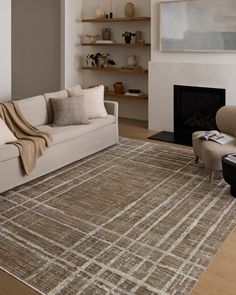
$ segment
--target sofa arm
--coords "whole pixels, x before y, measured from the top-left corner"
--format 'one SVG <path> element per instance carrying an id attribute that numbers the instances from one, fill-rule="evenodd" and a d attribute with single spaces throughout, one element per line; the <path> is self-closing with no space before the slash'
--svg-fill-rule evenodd
<path id="1" fill-rule="evenodd" d="M 106 110 L 107 110 L 108 114 L 116 116 L 115 117 L 117 122 L 118 120 L 118 103 L 113 101 L 104 101 Z"/>

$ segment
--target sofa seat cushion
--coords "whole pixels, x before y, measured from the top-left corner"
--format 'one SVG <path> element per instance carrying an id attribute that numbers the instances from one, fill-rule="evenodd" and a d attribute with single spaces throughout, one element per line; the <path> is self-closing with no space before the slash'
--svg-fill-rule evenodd
<path id="1" fill-rule="evenodd" d="M 52 145 L 53 145 L 73 139 L 77 137 L 94 131 L 101 128 L 114 124 L 116 120 L 114 116 L 113 115 L 109 115 L 105 118 L 93 119 L 89 120 L 90 124 L 86 125 L 65 126 L 63 127 L 54 127 L 51 125 L 44 125 L 39 127 L 40 130 L 50 133 L 53 137 L 53 141 Z"/>

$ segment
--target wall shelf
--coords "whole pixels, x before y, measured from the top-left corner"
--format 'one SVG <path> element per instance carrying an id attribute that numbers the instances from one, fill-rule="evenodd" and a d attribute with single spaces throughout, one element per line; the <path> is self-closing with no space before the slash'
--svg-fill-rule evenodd
<path id="1" fill-rule="evenodd" d="M 139 68 L 135 69 L 129 68 L 111 67 L 104 67 L 106 68 L 98 67 L 82 67 L 82 70 L 90 70 L 94 71 L 111 72 L 115 72 L 132 73 L 148 73 L 148 70 L 146 69 Z"/>
<path id="2" fill-rule="evenodd" d="M 82 26 L 85 28 L 85 32 L 84 37 L 90 37 L 85 34 L 101 35 L 101 28 L 110 27 L 114 35 L 111 43 L 101 40 L 101 37 L 93 40 L 88 39 L 83 39 L 75 45 L 87 56 L 90 51 L 94 52 L 106 50 L 114 55 L 117 65 L 113 66 L 109 64 L 107 67 L 93 67 L 91 63 L 85 63 L 81 65 L 80 69 L 89 73 L 84 73 L 87 79 L 87 83 L 92 85 L 98 83 L 107 85 L 107 87 L 111 90 L 105 91 L 104 95 L 112 100 L 117 100 L 121 105 L 121 109 L 125 116 L 146 119 L 147 115 L 148 95 L 146 94 L 148 91 L 148 63 L 151 49 L 150 36 L 150 27 L 151 17 L 144 12 L 143 13 L 147 16 L 137 16 L 129 18 L 125 17 L 104 18 L 100 19 L 94 18 L 85 15 L 83 19 L 75 20 Z M 130 89 L 139 89 L 143 94 L 138 96 L 132 95 L 118 94 L 114 92 L 113 85 L 115 81 L 123 81 L 125 90 Z M 138 39 L 147 41 L 143 44 L 136 44 L 134 39 L 128 45 L 123 38 L 121 39 L 122 32 L 133 30 L 135 31 L 135 29 L 140 31 L 141 33 Z M 137 59 L 139 67 L 130 67 L 126 66 L 126 61 L 128 64 L 128 56 L 132 55 L 137 55 Z M 141 11 L 145 4 L 144 3 L 139 5 Z M 91 43 L 91 40 L 93 41 L 97 40 L 98 42 Z"/>
<path id="3" fill-rule="evenodd" d="M 105 96 L 117 98 L 129 98 L 134 99 L 147 100 L 148 98 L 148 96 L 147 95 L 143 95 L 135 96 L 122 94 L 118 94 L 112 91 L 105 91 Z"/>
<path id="4" fill-rule="evenodd" d="M 107 18 L 95 19 L 83 19 L 82 22 L 97 23 L 120 22 L 131 22 L 146 21 L 150 21 L 151 18 L 149 17 L 134 17 L 130 18 L 125 17 L 121 18 L 111 18 L 105 19 Z M 80 22 L 79 20 L 76 22 Z"/>
<path id="5" fill-rule="evenodd" d="M 150 47 L 151 45 L 150 43 L 140 44 L 130 43 L 132 44 L 120 43 L 83 43 L 80 45 L 85 46 L 99 46 L 116 47 L 133 47 L 131 48 L 140 47 Z M 75 44 L 78 46 L 81 44 Z"/>

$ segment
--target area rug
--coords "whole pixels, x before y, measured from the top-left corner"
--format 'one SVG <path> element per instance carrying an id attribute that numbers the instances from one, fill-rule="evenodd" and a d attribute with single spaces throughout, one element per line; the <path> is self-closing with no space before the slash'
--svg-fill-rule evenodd
<path id="1" fill-rule="evenodd" d="M 229 187 L 220 176 L 210 184 L 207 173 L 201 165 L 195 165 L 192 151 L 183 149 L 141 141 L 122 138 L 119 144 L 36 180 L 2 194 L 0 198 L 0 262 L 1 268 L 34 288 L 43 294 L 57 295 L 136 294 L 141 295 L 152 294 L 165 295 L 188 294 L 222 244 L 236 224 L 236 202 L 229 192 Z"/>

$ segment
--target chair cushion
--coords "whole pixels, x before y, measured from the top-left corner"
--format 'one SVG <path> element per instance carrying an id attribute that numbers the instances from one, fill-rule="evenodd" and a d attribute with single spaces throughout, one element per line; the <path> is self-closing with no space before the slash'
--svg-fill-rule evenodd
<path id="1" fill-rule="evenodd" d="M 67 90 L 62 90 L 60 91 L 49 93 L 44 94 L 44 96 L 46 103 L 48 115 L 48 122 L 50 125 L 53 121 L 53 110 L 50 100 L 50 98 L 64 98 L 68 97 L 68 93 Z"/>
<path id="2" fill-rule="evenodd" d="M 43 125 L 48 123 L 48 119 L 47 110 L 45 99 L 43 95 L 39 95 L 41 96 L 37 96 L 24 99 L 20 100 L 17 100 L 17 103 L 23 116 L 31 125 L 35 127 Z"/>
<path id="3" fill-rule="evenodd" d="M 72 125 L 89 124 L 88 118 L 85 111 L 84 98 L 84 96 L 78 96 L 80 97 L 59 98 L 51 98 L 50 100 L 52 104 L 54 113 L 54 117 L 53 126 L 67 126 Z"/>
<path id="4" fill-rule="evenodd" d="M 222 170 L 222 156 L 223 156 L 230 153 L 236 153 L 236 139 L 234 139 L 230 142 L 224 145 L 222 145 L 213 141 L 209 140 L 203 140 L 199 138 L 199 135 L 202 134 L 202 131 L 197 131 L 199 132 L 194 132 L 192 136 L 193 150 L 196 155 L 200 158 L 207 168 L 211 171 L 216 170 Z"/>

